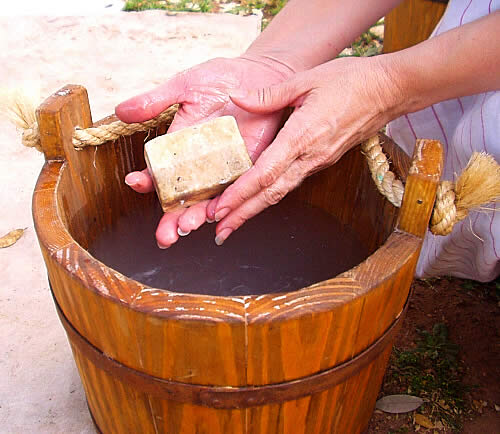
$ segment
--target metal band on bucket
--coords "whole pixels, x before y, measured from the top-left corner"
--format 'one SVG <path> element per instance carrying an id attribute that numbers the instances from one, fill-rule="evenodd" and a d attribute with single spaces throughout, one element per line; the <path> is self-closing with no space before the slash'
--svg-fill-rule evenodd
<path id="1" fill-rule="evenodd" d="M 54 297 L 57 312 L 71 344 L 99 369 L 103 370 L 116 379 L 136 387 L 143 393 L 150 394 L 162 399 L 214 408 L 235 409 L 259 406 L 293 400 L 324 391 L 346 380 L 369 364 L 387 348 L 392 342 L 400 328 L 408 303 L 407 298 L 403 311 L 382 336 L 366 349 L 350 360 L 334 367 L 309 376 L 285 382 L 258 386 L 213 386 L 184 383 L 155 377 L 129 367 L 107 356 L 99 349 L 93 345 L 75 329 L 65 316 Z"/>

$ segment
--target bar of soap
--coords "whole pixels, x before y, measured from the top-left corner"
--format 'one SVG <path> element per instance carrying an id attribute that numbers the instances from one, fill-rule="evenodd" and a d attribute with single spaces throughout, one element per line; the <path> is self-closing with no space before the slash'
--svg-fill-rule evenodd
<path id="1" fill-rule="evenodd" d="M 222 191 L 252 166 L 245 144 L 238 129 L 235 119 L 231 116 L 224 116 L 206 122 L 155 138 L 145 144 L 145 158 L 164 212 L 170 211 L 183 207 L 187 207 L 205 199 L 211 198 Z"/>

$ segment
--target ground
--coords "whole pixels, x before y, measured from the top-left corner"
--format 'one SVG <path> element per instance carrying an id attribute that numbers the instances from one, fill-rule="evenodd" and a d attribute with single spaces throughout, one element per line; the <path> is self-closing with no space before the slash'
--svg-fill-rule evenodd
<path id="1" fill-rule="evenodd" d="M 397 339 L 380 396 L 396 393 L 407 393 L 408 381 L 402 378 L 402 373 L 408 372 L 408 367 L 398 365 L 405 350 L 414 349 L 421 338 L 417 330 L 431 331 L 436 324 L 444 324 L 449 332 L 448 344 L 455 344 L 458 351 L 456 364 L 451 375 L 441 382 L 441 388 L 434 388 L 430 394 L 422 393 L 429 401 L 424 408 L 408 414 L 392 415 L 376 411 L 371 421 L 368 433 L 387 433 L 440 432 L 456 432 L 472 434 L 500 432 L 500 342 L 499 338 L 500 328 L 499 281 L 487 284 L 452 278 L 444 278 L 427 281 L 415 281 L 407 315 Z M 414 413 L 425 414 L 435 425 L 440 426 L 439 421 L 443 423 L 443 429 L 425 429 L 414 423 Z M 444 390 L 450 384 L 450 379 L 457 382 L 448 401 L 455 401 L 455 405 L 450 404 L 448 411 L 444 411 L 438 404 L 446 394 Z M 440 351 L 438 360 L 427 369 L 436 375 L 435 367 L 441 360 L 444 353 Z M 453 429 L 447 426 L 446 419 L 452 412 L 452 420 L 457 426 Z M 455 409 L 461 414 L 456 414 Z"/>

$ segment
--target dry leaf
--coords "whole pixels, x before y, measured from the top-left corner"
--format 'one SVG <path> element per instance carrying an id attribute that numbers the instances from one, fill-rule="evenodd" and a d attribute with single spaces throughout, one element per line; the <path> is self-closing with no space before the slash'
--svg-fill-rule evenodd
<path id="1" fill-rule="evenodd" d="M 472 403 L 472 405 L 476 411 L 482 414 L 483 410 L 483 407 L 482 402 L 475 400 L 473 400 Z"/>
<path id="2" fill-rule="evenodd" d="M 425 428 L 432 429 L 434 428 L 434 425 L 429 418 L 421 414 L 415 414 L 414 419 L 415 423 Z"/>
<path id="3" fill-rule="evenodd" d="M 376 402 L 376 408 L 385 412 L 390 413 L 405 413 L 416 410 L 418 408 L 423 404 L 423 400 L 418 397 L 410 395 L 398 394 L 400 395 L 389 395 L 384 397 L 380 399 Z"/>
<path id="4" fill-rule="evenodd" d="M 17 229 L 12 231 L 0 238 L 0 248 L 5 248 L 11 246 L 17 242 L 21 237 L 26 229 L 27 228 L 23 229 Z"/>
<path id="5" fill-rule="evenodd" d="M 444 429 L 444 424 L 440 420 L 436 422 L 434 426 L 435 429 L 439 429 L 440 430 Z"/>
<path id="6" fill-rule="evenodd" d="M 444 409 L 446 410 L 450 410 L 450 406 L 446 404 L 446 402 L 442 399 L 438 401 L 439 406 Z"/>

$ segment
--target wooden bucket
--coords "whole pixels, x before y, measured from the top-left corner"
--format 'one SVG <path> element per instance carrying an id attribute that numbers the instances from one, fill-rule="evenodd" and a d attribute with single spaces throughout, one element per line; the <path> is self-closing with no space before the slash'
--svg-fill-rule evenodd
<path id="1" fill-rule="evenodd" d="M 419 146 L 413 163 L 388 140 L 386 146 L 396 171 L 406 179 L 406 193 L 401 211 L 397 210 L 376 191 L 359 147 L 347 153 L 336 165 L 307 179 L 293 195 L 306 202 L 321 207 L 352 227 L 372 254 L 362 263 L 342 274 L 294 292 L 256 296 L 224 297 L 183 294 L 150 288 L 119 273 L 93 258 L 85 249 L 122 214 L 154 205 L 156 196 L 136 194 L 122 183 L 126 172 L 144 167 L 143 148 L 145 133 L 75 152 L 71 139 L 74 126 L 89 127 L 92 122 L 85 88 L 69 85 L 45 101 L 37 113 L 46 161 L 33 194 L 33 215 L 56 306 L 70 342 L 94 422 L 103 433 L 351 433 L 363 431 L 368 425 L 407 298 L 423 236 L 427 228 L 441 166 L 441 149 L 435 141 Z M 166 125 L 149 135 L 165 133 Z M 111 122 L 112 116 L 99 123 Z"/>

